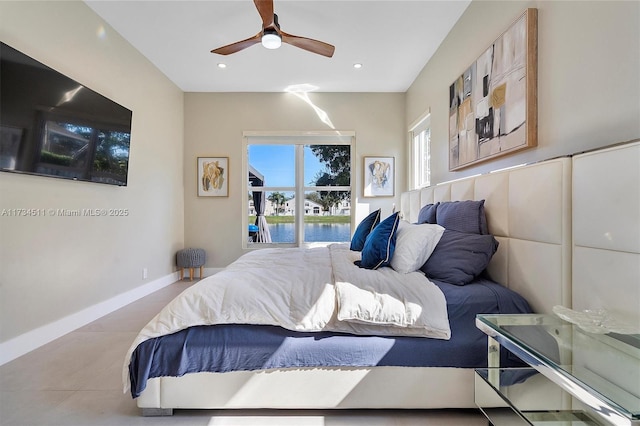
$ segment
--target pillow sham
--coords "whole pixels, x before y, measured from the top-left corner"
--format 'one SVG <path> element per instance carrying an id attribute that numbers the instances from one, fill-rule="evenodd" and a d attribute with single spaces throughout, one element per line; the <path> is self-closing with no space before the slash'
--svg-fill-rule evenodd
<path id="1" fill-rule="evenodd" d="M 433 252 L 441 237 L 444 231 L 443 227 L 439 225 L 426 223 L 422 224 L 412 224 L 405 221 L 400 221 L 397 231 L 395 250 L 390 262 L 390 266 L 398 272 L 407 274 L 419 270 Z"/>
<path id="2" fill-rule="evenodd" d="M 361 221 L 357 227 L 351 240 L 350 249 L 354 251 L 362 251 L 367 237 L 374 228 L 379 224 L 380 220 L 381 209 L 378 209 L 370 214 Z"/>
<path id="3" fill-rule="evenodd" d="M 356 263 L 359 267 L 369 269 L 377 269 L 383 266 L 388 266 L 391 259 L 394 253 L 397 234 L 397 229 L 399 222 L 399 213 L 398 211 L 379 223 L 367 237 L 363 248 L 360 261 Z"/>
<path id="4" fill-rule="evenodd" d="M 464 285 L 469 283 L 484 271 L 498 248 L 498 241 L 491 235 L 472 234 L 446 229 L 443 234 L 434 251 L 421 269 L 427 277 L 457 285 Z"/>
<path id="5" fill-rule="evenodd" d="M 462 232 L 485 235 L 489 234 L 487 224 L 484 206 L 485 200 L 476 201 L 472 200 L 461 201 L 443 202 L 438 205 L 436 213 L 436 223 L 442 226 L 446 229 Z"/>
<path id="6" fill-rule="evenodd" d="M 420 224 L 427 223 L 432 224 L 436 224 L 436 214 L 437 208 L 440 202 L 433 204 L 427 204 L 421 208 L 418 215 L 418 219 L 417 223 Z"/>

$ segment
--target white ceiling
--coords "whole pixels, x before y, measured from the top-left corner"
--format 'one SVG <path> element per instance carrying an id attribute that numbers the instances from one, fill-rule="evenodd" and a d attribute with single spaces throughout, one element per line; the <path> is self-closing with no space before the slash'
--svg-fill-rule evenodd
<path id="1" fill-rule="evenodd" d="M 155 0 L 104 1 L 84 0 L 87 4 L 179 87 L 186 92 L 280 92 L 293 85 L 310 85 L 322 92 L 405 92 L 469 4 L 470 0 L 435 1 L 431 0 L 323 0 L 274 0 L 274 8 L 283 32 L 323 41 L 336 46 L 334 57 L 328 58 L 284 44 L 279 50 L 267 50 L 258 44 L 235 54 L 224 56 L 209 53 L 212 49 L 251 37 L 261 30 L 261 20 L 252 0 L 159 1 Z M 363 63 L 362 69 L 354 69 L 353 63 Z M 226 63 L 226 69 L 218 68 L 217 63 Z"/>

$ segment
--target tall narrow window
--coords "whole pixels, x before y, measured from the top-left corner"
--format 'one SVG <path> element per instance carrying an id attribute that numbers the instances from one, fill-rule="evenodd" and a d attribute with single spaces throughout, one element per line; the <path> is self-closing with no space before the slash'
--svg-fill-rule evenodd
<path id="1" fill-rule="evenodd" d="M 306 135 L 294 136 L 254 135 L 245 136 L 247 152 L 245 164 L 248 176 L 248 195 L 246 199 L 247 225 L 248 231 L 247 246 L 255 247 L 261 244 L 272 244 L 297 246 L 306 243 L 348 242 L 351 234 L 351 207 L 352 135 Z"/>
<path id="2" fill-rule="evenodd" d="M 430 183 L 430 115 L 428 114 L 411 129 L 412 147 L 413 182 L 414 189 L 431 185 Z"/>

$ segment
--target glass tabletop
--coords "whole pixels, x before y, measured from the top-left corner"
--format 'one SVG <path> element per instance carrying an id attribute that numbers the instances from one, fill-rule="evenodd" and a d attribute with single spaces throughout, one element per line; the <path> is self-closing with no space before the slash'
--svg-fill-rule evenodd
<path id="1" fill-rule="evenodd" d="M 478 327 L 505 347 L 525 359 L 544 374 L 554 376 L 550 378 L 572 393 L 584 391 L 584 396 L 596 405 L 601 402 L 635 424 L 640 421 L 640 336 L 611 333 L 592 333 L 552 315 L 532 314 L 516 315 L 478 315 L 476 321 Z"/>

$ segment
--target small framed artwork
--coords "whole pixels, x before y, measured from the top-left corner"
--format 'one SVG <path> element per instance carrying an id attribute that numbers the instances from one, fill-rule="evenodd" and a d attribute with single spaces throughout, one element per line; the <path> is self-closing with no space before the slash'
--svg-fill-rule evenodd
<path id="1" fill-rule="evenodd" d="M 197 179 L 198 191 L 197 195 L 200 197 L 228 197 L 228 178 L 229 174 L 228 163 L 228 157 L 197 157 Z"/>
<path id="2" fill-rule="evenodd" d="M 394 157 L 364 157 L 364 197 L 375 197 L 394 196 L 394 188 L 395 184 L 394 179 L 395 172 Z"/>

